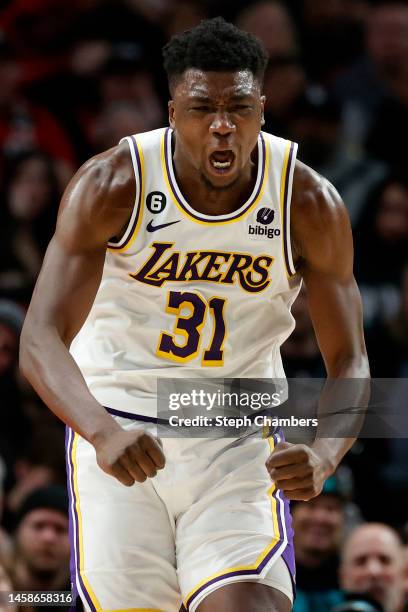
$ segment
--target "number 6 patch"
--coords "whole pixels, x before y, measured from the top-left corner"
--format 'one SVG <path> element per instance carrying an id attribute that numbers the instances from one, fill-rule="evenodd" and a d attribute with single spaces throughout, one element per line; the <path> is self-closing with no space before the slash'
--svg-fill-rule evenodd
<path id="1" fill-rule="evenodd" d="M 146 198 L 146 205 L 149 211 L 154 214 L 158 214 L 164 210 L 167 202 L 165 194 L 159 191 L 153 191 L 148 194 Z"/>

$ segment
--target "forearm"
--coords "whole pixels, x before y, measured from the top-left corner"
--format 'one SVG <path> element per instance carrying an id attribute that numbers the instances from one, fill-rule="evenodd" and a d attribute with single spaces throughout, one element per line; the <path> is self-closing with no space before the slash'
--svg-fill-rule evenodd
<path id="1" fill-rule="evenodd" d="M 332 474 L 344 456 L 354 443 L 363 424 L 370 395 L 370 374 L 367 356 L 364 353 L 355 358 L 342 360 L 328 368 L 329 376 L 323 389 L 319 402 L 318 416 L 319 424 L 315 440 L 311 447 L 324 458 L 326 463 L 327 475 Z"/>
<path id="2" fill-rule="evenodd" d="M 91 443 L 95 443 L 98 439 L 106 436 L 120 428 L 112 417 L 96 400 L 90 392 L 80 370 L 59 335 L 56 329 L 47 327 L 41 328 L 37 327 L 34 335 L 28 330 L 23 330 L 20 347 L 20 366 L 23 373 L 46 404 L 59 418 Z"/>

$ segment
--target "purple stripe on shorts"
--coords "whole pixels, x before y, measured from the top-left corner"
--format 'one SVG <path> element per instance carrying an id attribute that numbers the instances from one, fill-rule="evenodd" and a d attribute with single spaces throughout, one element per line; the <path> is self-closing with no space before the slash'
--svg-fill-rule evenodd
<path id="1" fill-rule="evenodd" d="M 201 217 L 192 213 L 192 211 L 188 210 L 180 197 L 179 198 L 177 187 L 172 178 L 169 161 L 171 153 L 169 150 L 169 145 L 170 135 L 169 137 L 170 128 L 167 128 L 164 139 L 164 152 L 167 176 L 173 193 L 178 203 L 189 215 L 198 220 L 210 223 L 218 223 L 221 221 L 216 218 L 204 219 Z M 260 180 L 255 194 L 250 199 L 247 206 L 243 211 L 238 213 L 234 216 L 230 216 L 224 221 L 229 221 L 240 217 L 246 213 L 258 197 L 262 187 L 264 179 L 266 166 L 265 143 L 262 133 L 260 133 L 260 138 L 262 153 L 262 163 Z"/>
<path id="2" fill-rule="evenodd" d="M 69 530 L 70 552 L 70 572 L 72 588 L 73 598 L 75 600 L 78 594 L 75 577 L 75 552 L 74 531 L 73 518 L 71 512 L 72 497 L 71 494 L 71 461 L 70 452 L 71 452 L 69 440 L 69 435 L 70 429 L 66 425 L 65 432 L 65 444 L 66 460 L 67 482 L 67 486 L 69 501 Z"/>
<path id="3" fill-rule="evenodd" d="M 96 612 L 96 609 L 86 589 L 81 576 L 79 568 L 79 538 L 78 519 L 76 511 L 76 496 L 74 486 L 74 467 L 72 457 L 72 453 L 74 437 L 74 432 L 67 426 L 66 431 L 67 466 L 68 482 L 69 508 L 69 532 L 71 548 L 71 557 L 70 562 L 71 580 L 73 584 L 74 594 L 78 594 L 76 583 L 76 578 L 78 578 L 82 590 L 86 598 L 88 604 L 92 612 Z M 74 535 L 75 531 L 74 526 L 76 529 L 76 538 Z M 77 551 L 78 558 L 75 556 Z"/>
<path id="4" fill-rule="evenodd" d="M 214 584 L 227 578 L 239 576 L 250 576 L 259 575 L 265 566 L 282 543 L 283 541 L 279 540 L 272 548 L 268 553 L 265 558 L 257 568 L 251 569 L 246 569 L 227 572 L 217 577 L 212 579 L 207 582 L 194 592 L 186 603 L 187 609 L 189 611 L 191 605 L 196 597 L 204 590 L 210 586 Z"/>
<path id="5" fill-rule="evenodd" d="M 282 491 L 279 491 L 278 494 L 282 500 L 284 505 L 285 527 L 286 525 L 287 537 L 288 543 L 282 555 L 287 565 L 293 581 L 295 578 L 295 558 L 293 541 L 294 533 L 292 525 L 292 519 L 290 511 L 290 503 Z"/>
<path id="6" fill-rule="evenodd" d="M 290 502 L 282 491 L 278 490 L 278 496 L 284 506 L 284 518 L 287 540 L 287 545 L 282 553 L 282 557 L 288 568 L 291 577 L 294 595 L 296 594 L 296 585 L 295 587 L 296 573 L 294 545 L 294 531 L 292 525 L 292 517 L 290 511 Z M 279 429 L 277 433 L 281 441 L 285 441 L 283 429 Z M 274 435 L 274 441 L 276 444 L 276 439 Z"/>
<path id="7" fill-rule="evenodd" d="M 211 585 L 212 585 L 227 578 L 239 576 L 250 576 L 259 575 L 271 559 L 281 545 L 284 535 L 284 531 L 282 523 L 281 514 L 282 504 L 284 507 L 284 513 L 286 530 L 289 538 L 289 533 L 291 534 L 291 538 L 282 555 L 282 557 L 290 545 L 293 552 L 291 521 L 290 514 L 287 515 L 285 504 L 281 496 L 283 494 L 276 488 L 272 495 L 272 497 L 276 500 L 277 510 L 277 515 L 279 539 L 258 566 L 253 569 L 246 569 L 227 572 L 208 581 L 194 592 L 187 601 L 186 606 L 188 611 L 192 603 L 199 594 Z M 273 437 L 275 445 L 277 441 L 276 434 Z M 291 572 L 292 581 L 293 579 L 293 573 Z"/>

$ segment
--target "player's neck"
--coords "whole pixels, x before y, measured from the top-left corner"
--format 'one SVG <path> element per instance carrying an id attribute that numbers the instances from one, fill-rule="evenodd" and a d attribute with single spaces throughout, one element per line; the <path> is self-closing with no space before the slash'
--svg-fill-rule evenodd
<path id="1" fill-rule="evenodd" d="M 179 187 L 188 203 L 198 212 L 210 215 L 217 215 L 228 214 L 240 208 L 250 196 L 255 184 L 257 167 L 253 161 L 249 160 L 248 164 L 240 173 L 236 181 L 231 185 L 224 189 L 216 188 L 212 187 L 200 174 L 178 151 L 176 146 L 173 156 L 173 164 L 177 182 Z"/>

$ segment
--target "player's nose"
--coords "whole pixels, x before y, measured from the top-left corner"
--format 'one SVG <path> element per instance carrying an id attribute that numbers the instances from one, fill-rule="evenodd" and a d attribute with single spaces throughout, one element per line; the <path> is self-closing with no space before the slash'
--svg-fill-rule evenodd
<path id="1" fill-rule="evenodd" d="M 230 116 L 229 112 L 219 110 L 215 114 L 211 123 L 210 128 L 210 132 L 214 135 L 226 136 L 236 131 L 236 127 Z"/>

